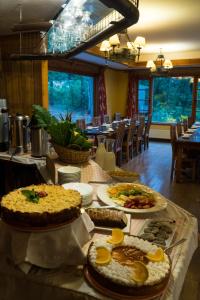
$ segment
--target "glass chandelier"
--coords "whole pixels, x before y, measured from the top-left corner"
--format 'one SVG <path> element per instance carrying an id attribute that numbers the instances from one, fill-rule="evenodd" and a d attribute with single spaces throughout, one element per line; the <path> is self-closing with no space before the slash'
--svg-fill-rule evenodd
<path id="1" fill-rule="evenodd" d="M 166 59 L 163 53 L 162 54 L 162 50 L 160 47 L 160 52 L 157 57 L 155 61 L 155 62 L 152 60 L 147 61 L 146 68 L 149 68 L 151 72 L 157 72 L 155 71 L 161 72 L 165 72 L 173 68 L 173 65 L 170 59 Z"/>
<path id="2" fill-rule="evenodd" d="M 135 41 L 133 43 L 130 39 L 128 35 L 127 31 L 124 32 L 119 34 L 116 34 L 110 37 L 109 40 L 105 40 L 101 43 L 100 50 L 100 51 L 104 52 L 104 55 L 106 59 L 110 59 L 111 60 L 120 62 L 124 61 L 129 60 L 139 61 L 140 53 L 141 55 L 141 50 L 145 45 L 145 38 L 140 36 L 136 37 Z M 120 36 L 124 36 L 126 40 L 126 45 L 121 45 L 120 40 Z"/>

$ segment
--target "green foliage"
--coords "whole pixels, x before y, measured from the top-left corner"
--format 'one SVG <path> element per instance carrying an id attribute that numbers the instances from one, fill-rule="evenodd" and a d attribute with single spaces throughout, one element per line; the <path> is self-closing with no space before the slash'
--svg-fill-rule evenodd
<path id="1" fill-rule="evenodd" d="M 57 121 L 56 118 L 49 113 L 48 110 L 39 105 L 35 105 L 35 104 L 32 106 L 33 108 L 32 125 L 35 125 L 42 128 L 47 128 L 51 125 L 50 124 Z"/>
<path id="2" fill-rule="evenodd" d="M 70 121 L 71 119 L 71 114 L 67 115 L 65 119 L 58 120 L 54 117 L 45 109 L 38 105 L 34 105 L 34 118 L 36 119 L 37 123 L 41 125 L 41 127 L 45 127 L 51 136 L 52 141 L 59 145 L 69 148 L 72 148 L 78 150 L 84 150 L 82 151 L 88 150 L 92 147 L 91 143 L 87 141 L 87 138 L 84 133 L 83 133 L 77 128 L 75 124 Z"/>
<path id="3" fill-rule="evenodd" d="M 29 190 L 23 189 L 25 190 L 21 190 L 21 193 L 26 197 L 29 202 L 38 203 L 40 198 L 39 197 L 38 193 L 33 190 Z"/>
<path id="4" fill-rule="evenodd" d="M 183 119 L 190 115 L 191 115 L 192 105 L 192 91 L 191 78 L 185 77 L 180 78 L 174 77 L 156 77 L 153 81 L 153 88 L 154 86 L 153 95 L 153 122 L 175 122 Z"/>

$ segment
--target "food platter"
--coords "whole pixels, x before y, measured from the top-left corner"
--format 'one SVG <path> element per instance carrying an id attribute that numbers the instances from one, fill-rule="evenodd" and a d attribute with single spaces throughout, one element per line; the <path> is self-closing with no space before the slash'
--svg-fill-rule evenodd
<path id="1" fill-rule="evenodd" d="M 122 230 L 125 234 L 129 234 L 130 232 L 131 220 L 131 216 L 130 214 L 126 214 L 127 219 L 127 223 L 126 228 L 125 226 Z M 105 231 L 110 232 L 112 231 L 112 227 L 99 226 L 95 226 L 94 229 L 98 231 Z"/>
<path id="2" fill-rule="evenodd" d="M 157 192 L 146 186 L 138 183 L 133 183 L 132 185 L 136 188 L 138 188 L 147 193 L 151 194 L 155 201 L 155 205 L 149 208 L 141 208 L 143 209 L 137 208 L 128 208 L 118 204 L 114 201 L 116 199 L 111 198 L 108 193 L 108 188 L 111 186 L 107 185 L 102 185 L 98 187 L 97 191 L 97 195 L 100 200 L 105 204 L 112 206 L 117 209 L 128 213 L 145 214 L 158 212 L 163 210 L 166 209 L 167 205 L 167 199 Z M 126 183 L 121 183 L 117 185 L 126 185 L 128 184 Z"/>

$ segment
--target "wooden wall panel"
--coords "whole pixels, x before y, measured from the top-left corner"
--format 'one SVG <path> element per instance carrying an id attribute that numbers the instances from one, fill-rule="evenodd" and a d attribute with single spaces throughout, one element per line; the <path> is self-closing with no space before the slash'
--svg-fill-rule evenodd
<path id="1" fill-rule="evenodd" d="M 12 36 L 4 37 L 0 39 L 0 44 L 2 55 L 2 71 L 0 74 L 0 98 L 6 98 L 8 102 L 8 107 L 11 114 L 17 113 L 17 112 L 30 115 L 32 110 L 32 104 L 38 104 L 43 105 L 43 103 L 48 103 L 48 63 L 45 61 L 14 61 L 10 59 L 10 54 L 19 52 L 19 35 L 14 35 Z M 23 38 L 22 43 L 24 50 L 27 54 L 31 52 L 31 44 L 33 53 L 40 43 L 40 39 L 38 34 L 33 33 L 33 34 L 24 35 Z M 46 92 L 44 93 L 45 88 Z"/>

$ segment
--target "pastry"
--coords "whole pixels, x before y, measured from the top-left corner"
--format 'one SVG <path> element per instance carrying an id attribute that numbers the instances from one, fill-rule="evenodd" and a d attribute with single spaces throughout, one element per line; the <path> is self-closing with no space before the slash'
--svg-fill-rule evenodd
<path id="1" fill-rule="evenodd" d="M 91 208 L 87 209 L 87 212 L 93 222 L 94 222 L 95 226 L 110 227 L 114 227 L 123 228 L 127 226 L 127 218 L 124 212 L 110 209 L 96 208 Z"/>

